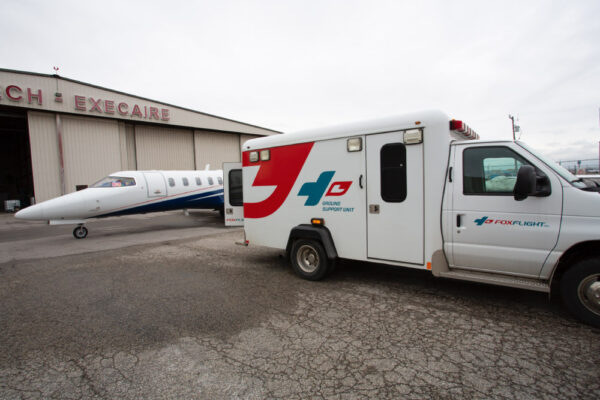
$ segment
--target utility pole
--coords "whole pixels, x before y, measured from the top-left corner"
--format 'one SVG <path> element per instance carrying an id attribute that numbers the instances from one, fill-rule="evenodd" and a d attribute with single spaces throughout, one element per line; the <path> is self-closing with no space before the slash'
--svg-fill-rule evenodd
<path id="1" fill-rule="evenodd" d="M 508 116 L 512 123 L 512 129 L 513 141 L 516 141 L 516 133 L 519 132 L 520 134 L 520 127 L 519 125 L 515 125 L 515 117 L 509 114 Z M 518 123 L 518 119 L 517 117 L 517 121 Z"/>
<path id="2" fill-rule="evenodd" d="M 514 116 L 513 116 L 509 114 L 508 116 L 512 123 L 512 136 L 514 142 L 515 140 L 515 131 Z"/>

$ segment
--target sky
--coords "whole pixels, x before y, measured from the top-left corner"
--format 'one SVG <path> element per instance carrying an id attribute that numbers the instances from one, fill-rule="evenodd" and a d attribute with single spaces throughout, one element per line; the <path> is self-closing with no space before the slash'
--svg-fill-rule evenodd
<path id="1" fill-rule="evenodd" d="M 0 68 L 52 74 L 57 65 L 61 76 L 272 129 L 287 132 L 438 108 L 453 118 L 465 121 L 484 139 L 512 139 L 510 113 L 518 119 L 521 139 L 556 160 L 598 159 L 600 135 L 600 0 L 548 1 L 377 1 L 290 0 L 270 1 L 85 1 L 1 0 L 0 5 Z"/>

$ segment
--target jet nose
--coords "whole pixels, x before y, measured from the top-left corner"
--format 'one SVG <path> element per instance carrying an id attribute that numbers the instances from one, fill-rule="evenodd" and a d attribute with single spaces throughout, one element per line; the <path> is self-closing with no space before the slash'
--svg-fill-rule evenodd
<path id="1" fill-rule="evenodd" d="M 32 205 L 21 210 L 16 213 L 15 217 L 19 219 L 32 220 L 37 220 L 44 219 L 44 208 L 42 204 L 38 204 L 36 205 Z"/>

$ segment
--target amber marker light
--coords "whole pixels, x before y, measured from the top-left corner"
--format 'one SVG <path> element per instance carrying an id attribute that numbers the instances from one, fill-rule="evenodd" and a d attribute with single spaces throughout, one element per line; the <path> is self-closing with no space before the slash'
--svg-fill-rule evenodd
<path id="1" fill-rule="evenodd" d="M 324 224 L 324 219 L 320 218 L 312 218 L 311 220 L 311 224 L 315 226 L 323 226 Z"/>

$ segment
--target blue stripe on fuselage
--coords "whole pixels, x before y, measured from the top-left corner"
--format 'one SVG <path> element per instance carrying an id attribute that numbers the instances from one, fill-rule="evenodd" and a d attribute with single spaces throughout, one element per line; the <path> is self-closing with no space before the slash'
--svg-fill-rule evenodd
<path id="1" fill-rule="evenodd" d="M 224 202 L 223 189 L 201 193 L 197 193 L 190 195 L 161 201 L 159 198 L 154 202 L 135 207 L 125 209 L 96 216 L 96 218 L 153 212 L 167 211 L 187 208 L 192 209 L 218 209 L 223 207 Z"/>

